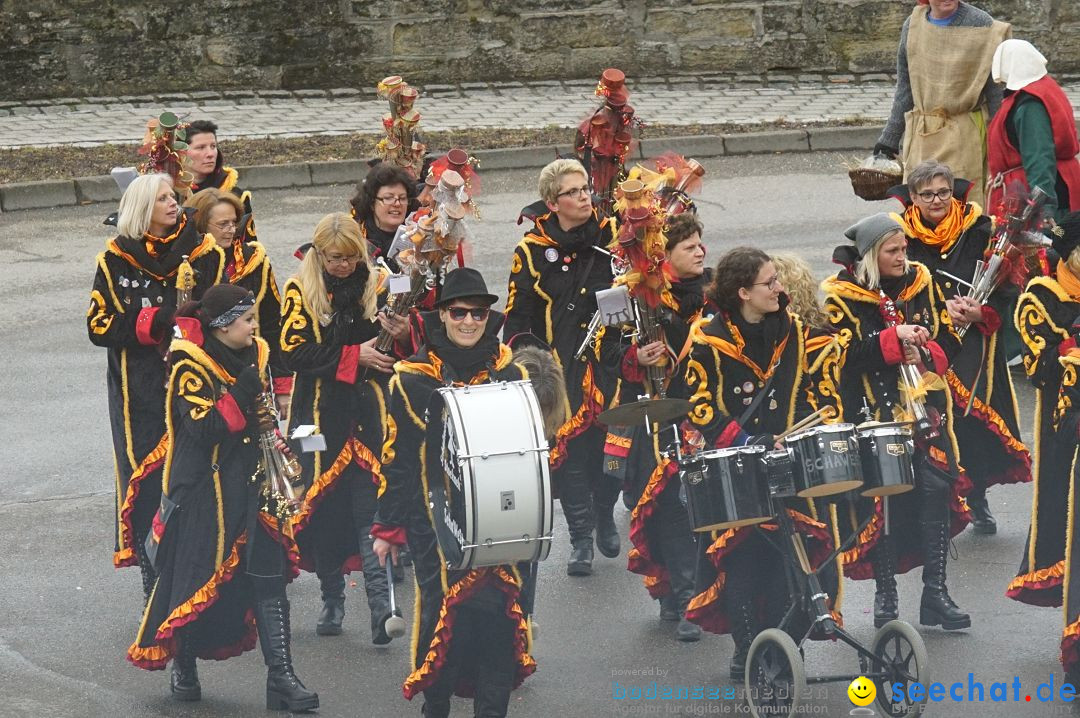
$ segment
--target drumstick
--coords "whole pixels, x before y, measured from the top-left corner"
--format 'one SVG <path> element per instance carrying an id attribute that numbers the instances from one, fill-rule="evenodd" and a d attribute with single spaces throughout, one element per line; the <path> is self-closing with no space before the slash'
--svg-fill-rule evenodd
<path id="1" fill-rule="evenodd" d="M 825 406 L 796 423 L 777 438 L 778 442 L 784 437 L 815 425 L 824 420 L 823 414 L 831 407 Z"/>
<path id="2" fill-rule="evenodd" d="M 386 575 L 388 583 L 388 594 L 391 614 L 386 620 L 384 624 L 384 629 L 387 635 L 393 638 L 398 638 L 404 635 L 406 631 L 406 625 L 396 604 L 396 600 L 395 587 L 393 577 L 393 563 L 392 556 L 388 554 L 386 558 L 385 565 Z"/>

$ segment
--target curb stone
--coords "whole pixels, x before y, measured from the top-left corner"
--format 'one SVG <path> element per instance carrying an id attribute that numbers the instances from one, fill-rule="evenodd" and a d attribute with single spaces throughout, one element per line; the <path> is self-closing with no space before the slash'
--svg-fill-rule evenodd
<path id="1" fill-rule="evenodd" d="M 695 158 L 752 154 L 844 150 L 869 151 L 881 130 L 881 126 L 813 128 L 802 130 L 775 130 L 723 136 L 709 135 L 677 136 L 642 140 L 633 160 L 646 159 L 668 151 Z M 111 177 L 104 176 L 16 183 L 0 186 L 0 208 L 5 211 L 48 208 L 102 202 L 117 202 L 120 194 Z M 356 183 L 368 173 L 365 160 L 338 160 L 288 164 L 238 167 L 241 187 L 252 190 Z M 570 147 L 546 146 L 479 150 L 472 153 L 480 162 L 480 171 L 534 168 L 542 167 L 560 154 L 570 154 Z"/>

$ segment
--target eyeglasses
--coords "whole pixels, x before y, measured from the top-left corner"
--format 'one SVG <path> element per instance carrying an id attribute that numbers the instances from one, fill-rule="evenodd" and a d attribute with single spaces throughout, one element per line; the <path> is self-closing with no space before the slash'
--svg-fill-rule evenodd
<path id="1" fill-rule="evenodd" d="M 584 196 L 588 196 L 589 192 L 589 186 L 583 186 L 581 187 L 573 188 L 557 194 L 555 198 L 569 197 L 573 199 L 577 199 Z"/>
<path id="2" fill-rule="evenodd" d="M 358 255 L 350 255 L 346 256 L 338 255 L 323 255 L 327 264 L 332 265 L 355 265 L 360 261 L 361 257 Z"/>
<path id="3" fill-rule="evenodd" d="M 471 315 L 474 321 L 479 322 L 486 320 L 489 317 L 490 308 L 472 308 L 456 306 L 446 307 L 449 317 L 454 321 L 463 321 L 467 315 Z"/>
<path id="4" fill-rule="evenodd" d="M 223 230 L 234 231 L 238 228 L 238 223 L 234 221 L 222 221 L 224 222 L 211 223 L 211 226 L 216 227 Z"/>
<path id="5" fill-rule="evenodd" d="M 409 197 L 407 196 L 389 196 L 375 197 L 374 199 L 386 206 L 397 204 L 407 204 Z"/>
<path id="6" fill-rule="evenodd" d="M 932 202 L 935 198 L 943 202 L 949 200 L 953 195 L 953 190 L 949 188 L 945 188 L 935 192 L 929 191 L 919 192 L 916 196 L 924 202 Z"/>
<path id="7" fill-rule="evenodd" d="M 779 283 L 780 279 L 778 274 L 772 277 L 768 280 L 763 282 L 755 282 L 750 286 L 766 286 L 770 291 L 774 290 Z"/>

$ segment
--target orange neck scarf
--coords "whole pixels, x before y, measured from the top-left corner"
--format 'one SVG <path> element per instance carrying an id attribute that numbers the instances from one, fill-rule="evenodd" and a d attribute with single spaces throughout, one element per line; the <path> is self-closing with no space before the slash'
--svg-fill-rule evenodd
<path id="1" fill-rule="evenodd" d="M 1057 281 L 1070 297 L 1075 301 L 1080 301 L 1080 279 L 1068 269 L 1066 262 L 1060 259 L 1057 266 Z"/>
<path id="2" fill-rule="evenodd" d="M 955 243 L 975 222 L 983 213 L 977 203 L 965 204 L 954 198 L 950 202 L 949 213 L 932 229 L 924 225 L 921 213 L 913 203 L 906 209 L 902 217 L 905 232 L 909 237 L 917 240 L 926 245 L 947 252 Z"/>

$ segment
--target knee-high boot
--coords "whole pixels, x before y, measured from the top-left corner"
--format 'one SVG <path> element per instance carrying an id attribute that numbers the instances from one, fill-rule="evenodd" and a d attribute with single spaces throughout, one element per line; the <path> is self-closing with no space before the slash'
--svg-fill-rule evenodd
<path id="1" fill-rule="evenodd" d="M 329 573 L 319 574 L 320 585 L 323 603 L 317 622 L 316 631 L 317 635 L 340 635 L 342 631 L 342 624 L 344 615 L 345 589 L 345 577 L 338 572 L 334 571 Z"/>
<path id="2" fill-rule="evenodd" d="M 874 602 L 874 624 L 876 628 L 880 628 L 890 621 L 898 619 L 898 602 L 897 585 L 895 580 L 896 566 L 896 556 L 891 536 L 887 534 L 882 534 L 872 551 L 871 557 L 874 570 L 876 587 Z"/>
<path id="3" fill-rule="evenodd" d="M 970 615 L 962 612 L 948 594 L 946 584 L 946 565 L 949 543 L 949 524 L 946 520 L 922 520 L 921 525 L 924 545 L 923 588 L 920 612 L 920 623 L 924 625 L 940 625 L 947 630 L 955 630 L 971 627 Z"/>
<path id="4" fill-rule="evenodd" d="M 593 533 L 595 522 L 592 493 L 586 473 L 580 465 L 572 465 L 566 469 L 559 487 L 560 499 L 567 522 L 571 540 L 572 548 L 567 567 L 567 574 L 573 576 L 586 576 L 592 574 L 593 546 Z"/>
<path id="5" fill-rule="evenodd" d="M 267 710 L 307 711 L 314 710 L 320 706 L 317 693 L 307 690 L 294 672 L 291 660 L 289 603 L 286 597 L 275 597 L 255 602 L 255 614 L 260 646 L 268 669 L 266 694 Z"/>
<path id="6" fill-rule="evenodd" d="M 392 639 L 385 631 L 386 620 L 390 617 L 389 590 L 385 569 L 379 565 L 378 559 L 373 550 L 373 540 L 370 535 L 372 526 L 368 525 L 360 528 L 360 544 L 366 593 L 371 616 L 372 643 L 376 645 L 387 645 Z"/>
<path id="7" fill-rule="evenodd" d="M 144 605 L 148 603 L 157 579 L 157 573 L 153 565 L 150 560 L 145 548 L 145 542 L 146 536 L 142 536 L 136 535 L 134 544 L 135 552 L 140 570 L 144 594 Z"/>
<path id="8" fill-rule="evenodd" d="M 736 648 L 731 660 L 729 675 L 732 680 L 742 680 L 744 677 L 749 648 L 758 631 L 756 616 L 756 609 L 751 582 L 746 577 L 736 576 L 729 572 L 729 581 L 726 591 L 726 609 L 731 625 L 731 634 Z"/>

